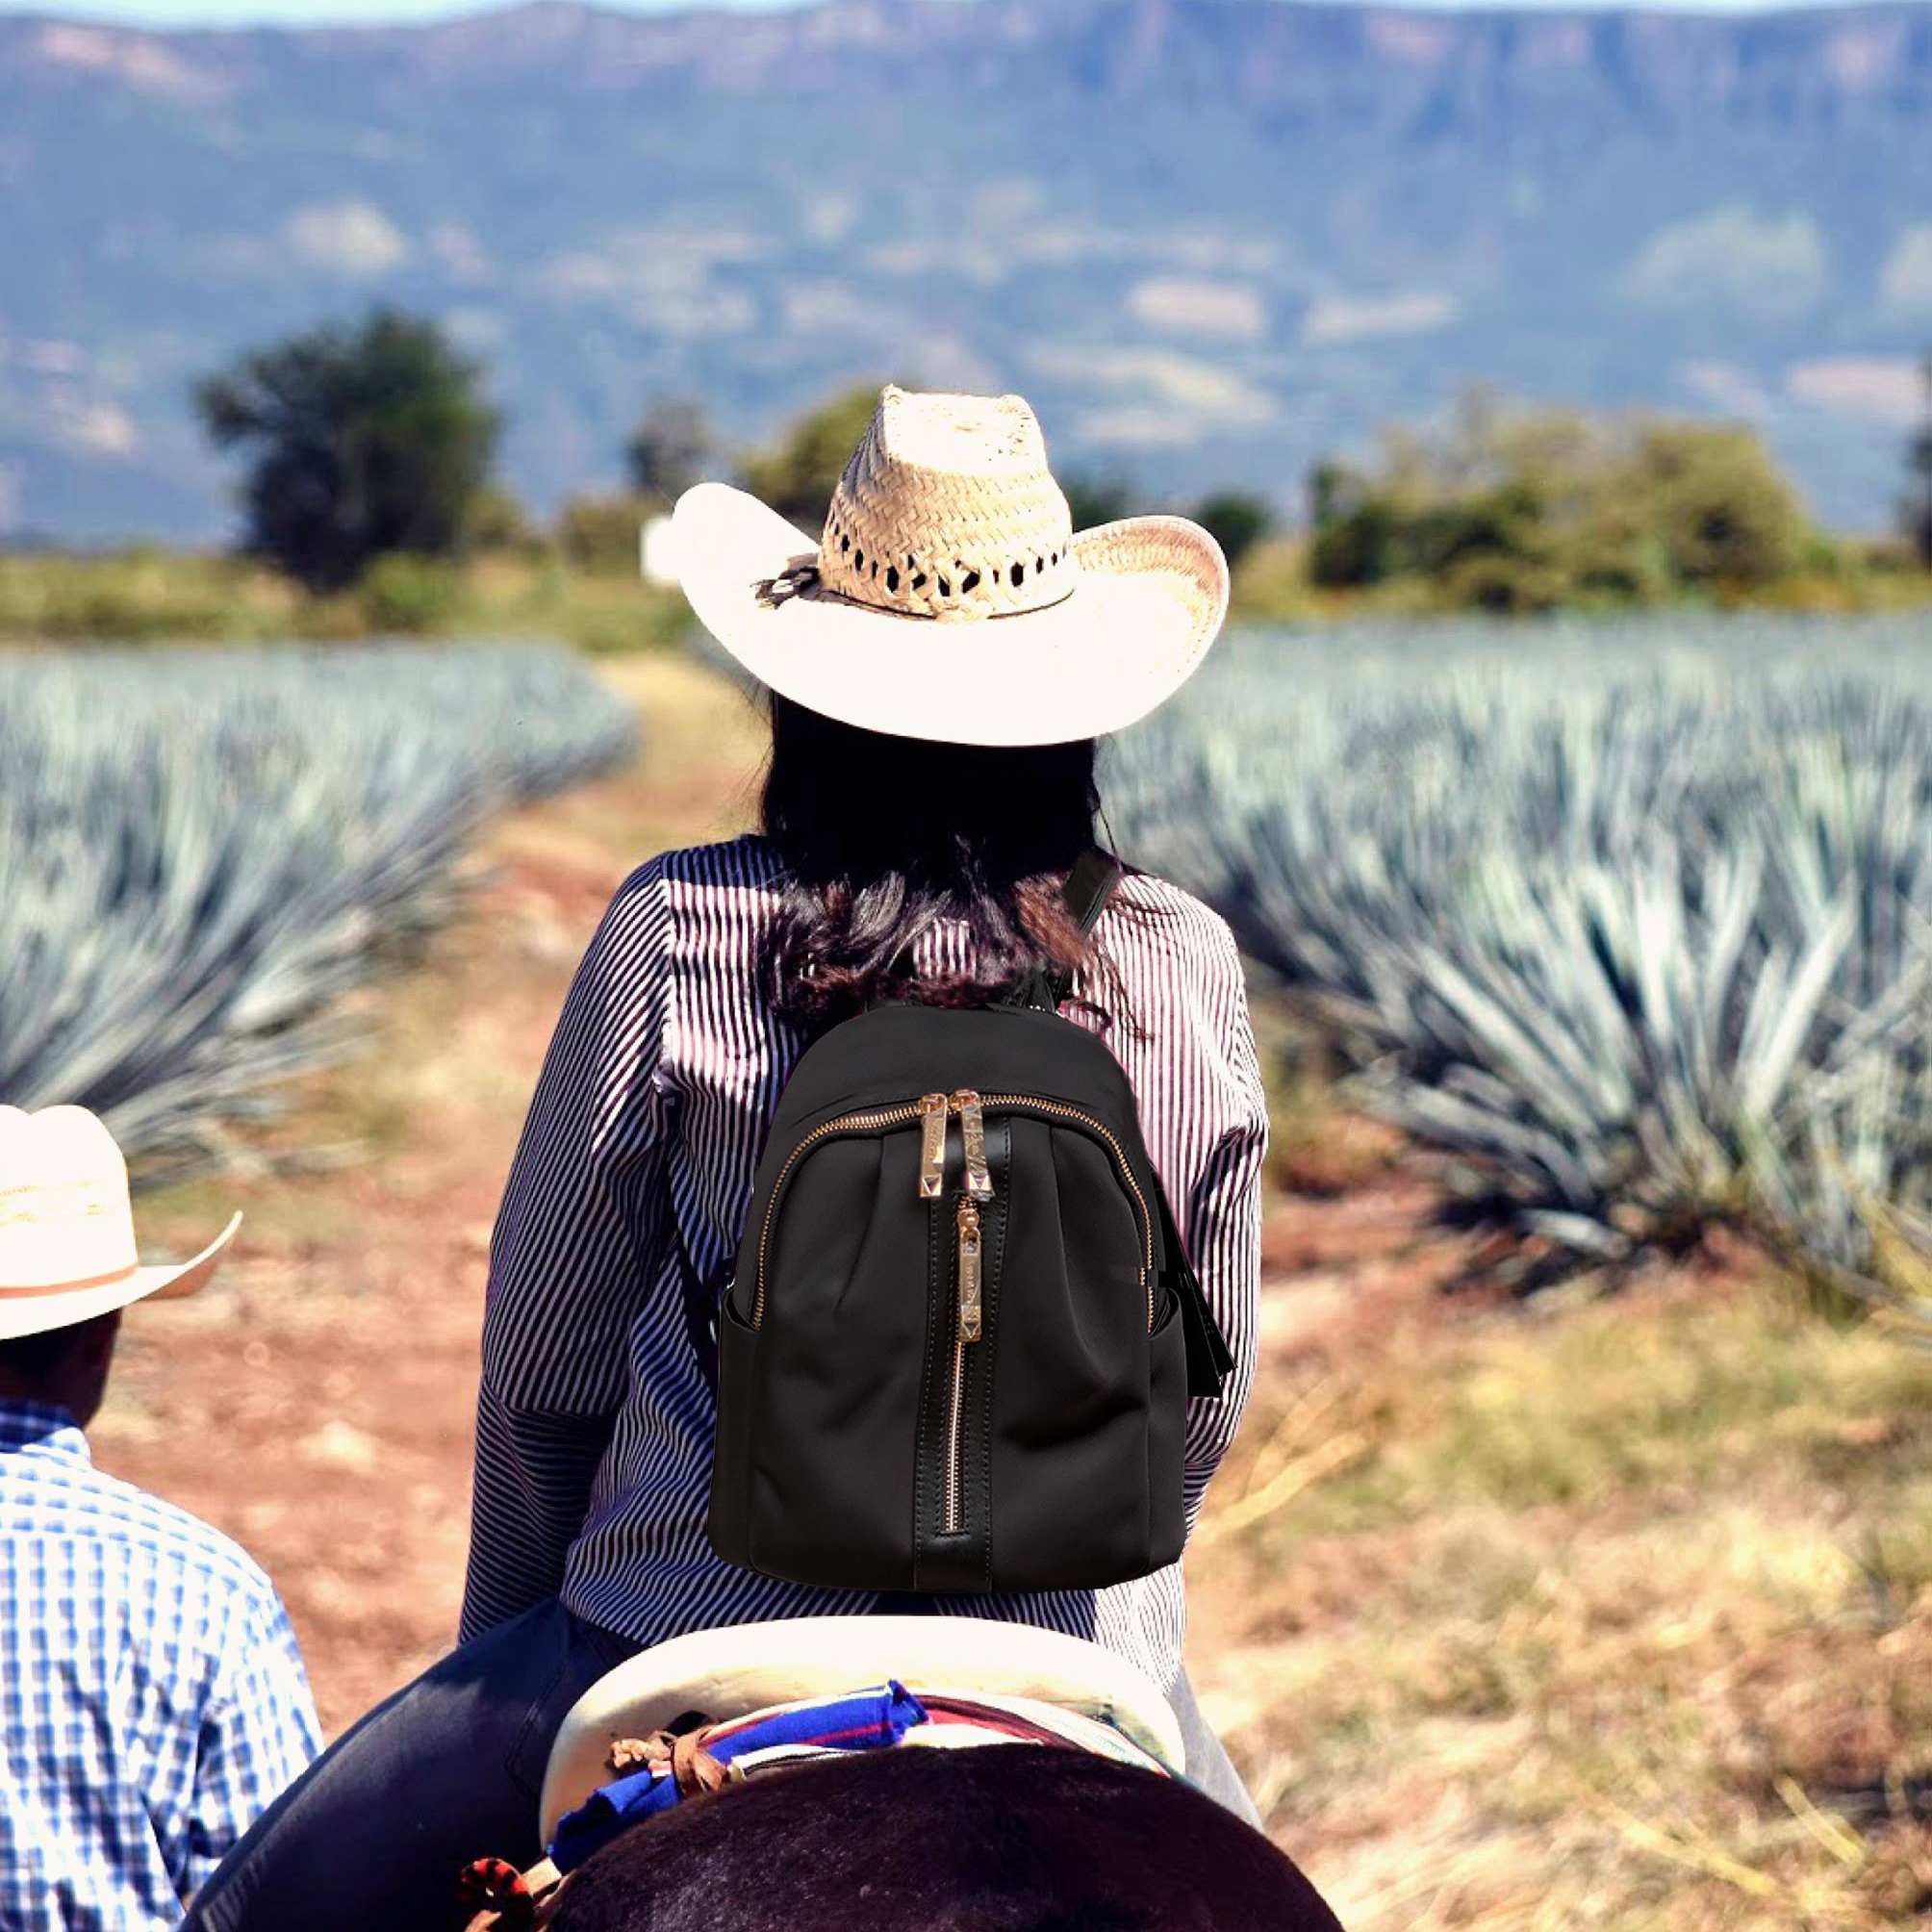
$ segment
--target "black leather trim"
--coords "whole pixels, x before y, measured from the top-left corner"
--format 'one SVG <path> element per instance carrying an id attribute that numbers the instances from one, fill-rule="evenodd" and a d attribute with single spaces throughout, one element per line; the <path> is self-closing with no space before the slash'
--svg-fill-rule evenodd
<path id="1" fill-rule="evenodd" d="M 1097 848 L 1089 848 L 1075 863 L 1062 889 L 1067 907 L 1083 940 L 1089 935 L 1125 872 L 1118 858 Z M 1011 992 L 1007 1002 L 1055 1013 L 1070 994 L 1073 976 L 1069 969 L 1051 970 L 1036 965 L 1029 971 Z"/>
<path id="2" fill-rule="evenodd" d="M 916 1588 L 928 1588 L 922 1573 L 924 1556 L 937 1533 L 940 1506 L 934 1487 L 942 1478 L 942 1464 L 931 1446 L 941 1381 L 937 1371 L 942 1343 L 946 1276 L 943 1258 L 943 1200 L 928 1204 L 927 1256 L 927 1313 L 917 1434 L 914 1449 L 914 1518 L 912 1526 L 912 1579 Z"/>
<path id="3" fill-rule="evenodd" d="M 1194 1399 L 1220 1399 L 1235 1360 L 1187 1258 L 1170 1206 L 1157 1175 L 1155 1188 L 1159 1215 L 1163 1262 L 1157 1281 L 1179 1299 L 1185 1345 L 1188 1393 Z"/>

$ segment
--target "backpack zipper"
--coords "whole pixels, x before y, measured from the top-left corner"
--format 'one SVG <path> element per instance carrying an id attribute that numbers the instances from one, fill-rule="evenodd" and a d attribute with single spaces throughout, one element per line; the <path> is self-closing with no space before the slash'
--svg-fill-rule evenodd
<path id="1" fill-rule="evenodd" d="M 944 1533 L 957 1533 L 963 1525 L 960 1493 L 962 1469 L 961 1434 L 967 1347 L 979 1339 L 982 1322 L 980 1224 L 979 1209 L 970 1197 L 961 1195 L 956 1209 L 957 1250 L 957 1301 L 948 1433 L 948 1443 L 942 1528 Z"/>
<path id="2" fill-rule="evenodd" d="M 815 1128 L 796 1144 L 773 1184 L 760 1233 L 751 1328 L 760 1327 L 765 1305 L 766 1265 L 773 1222 L 789 1174 L 801 1157 L 822 1138 L 834 1132 L 865 1131 L 923 1118 L 920 1199 L 937 1199 L 943 1183 L 944 1122 L 950 1113 L 961 1115 L 969 1197 L 986 1198 L 992 1191 L 985 1161 L 983 1116 L 984 1107 L 1020 1108 L 1079 1122 L 1108 1146 L 1121 1178 L 1134 1200 L 1140 1223 L 1149 1333 L 1155 1321 L 1153 1222 L 1146 1201 L 1116 1135 L 1093 1115 L 1060 1102 L 1015 1093 L 981 1094 L 962 1088 L 950 1096 L 928 1094 L 915 1101 L 839 1116 Z"/>
<path id="3" fill-rule="evenodd" d="M 1143 1257 L 1142 1273 L 1147 1294 L 1149 1334 L 1153 1332 L 1156 1315 L 1154 1283 L 1153 1218 L 1119 1140 L 1102 1122 L 1084 1111 L 1055 1101 L 1011 1093 L 998 1093 L 973 1096 L 978 1107 L 1022 1108 L 1079 1121 L 1106 1143 L 1113 1156 L 1117 1169 L 1136 1204 L 1141 1228 Z"/>
<path id="4" fill-rule="evenodd" d="M 899 1124 L 920 1115 L 926 1103 L 918 1102 L 849 1114 L 821 1124 L 799 1141 L 788 1156 L 774 1183 L 760 1233 L 751 1326 L 755 1330 L 761 1326 L 765 1303 L 766 1261 L 773 1219 L 788 1175 L 801 1157 L 821 1138 L 839 1131 L 857 1131 Z"/>

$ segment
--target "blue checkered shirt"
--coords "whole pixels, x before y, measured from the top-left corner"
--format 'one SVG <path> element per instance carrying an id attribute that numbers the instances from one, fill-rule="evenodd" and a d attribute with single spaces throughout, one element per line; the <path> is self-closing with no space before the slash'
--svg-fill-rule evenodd
<path id="1" fill-rule="evenodd" d="M 65 1410 L 0 1398 L 0 1932 L 140 1932 L 178 1925 L 184 1903 L 260 1812 L 314 1757 L 319 1735 L 303 1666 L 282 1602 L 259 1568 L 228 1539 L 187 1513 L 93 1469 L 85 1436 Z"/>

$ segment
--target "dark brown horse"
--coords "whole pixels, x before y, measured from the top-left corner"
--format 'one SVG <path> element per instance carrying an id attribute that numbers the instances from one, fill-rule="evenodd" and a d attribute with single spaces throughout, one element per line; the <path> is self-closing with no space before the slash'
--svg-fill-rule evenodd
<path id="1" fill-rule="evenodd" d="M 1297 1868 L 1260 1835 L 1188 1785 L 1077 1751 L 1018 1744 L 958 1750 L 897 1749 L 787 1770 L 683 1803 L 608 1844 L 574 1874 L 557 1901 L 551 1932 L 1341 1932 L 1337 1920 Z"/>

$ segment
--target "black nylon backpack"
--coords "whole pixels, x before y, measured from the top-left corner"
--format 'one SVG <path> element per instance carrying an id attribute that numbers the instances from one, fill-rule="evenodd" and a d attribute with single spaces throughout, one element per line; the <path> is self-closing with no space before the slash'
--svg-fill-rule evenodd
<path id="1" fill-rule="evenodd" d="M 1099 1036 L 1058 1014 L 1065 977 L 1039 975 L 1013 1003 L 970 1009 L 885 1004 L 837 1026 L 805 1052 L 782 1094 L 757 1175 L 734 1277 L 720 1306 L 718 1421 L 708 1533 L 720 1557 L 769 1575 L 805 1584 L 891 1591 L 978 1592 L 1102 1588 L 1178 1560 L 1183 1539 L 1182 1440 L 1188 1395 L 1218 1396 L 1233 1360 L 1190 1268 L 1141 1138 L 1134 1098 L 1123 1070 Z M 1113 860 L 1091 852 L 1068 878 L 1069 910 L 1087 933 L 1120 876 Z"/>

